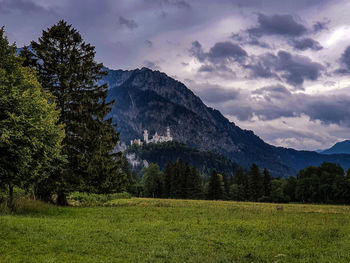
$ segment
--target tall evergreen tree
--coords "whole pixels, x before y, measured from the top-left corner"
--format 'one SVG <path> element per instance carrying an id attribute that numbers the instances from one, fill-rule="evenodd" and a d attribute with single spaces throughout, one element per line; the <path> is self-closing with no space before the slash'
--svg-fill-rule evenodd
<path id="1" fill-rule="evenodd" d="M 201 183 L 201 179 L 198 171 L 195 167 L 191 166 L 188 174 L 187 181 L 187 198 L 192 199 L 200 199 L 203 197 Z"/>
<path id="2" fill-rule="evenodd" d="M 248 180 L 248 176 L 242 167 L 238 167 L 233 177 L 233 184 L 230 188 L 230 195 L 231 199 L 235 200 L 240 201 L 248 200 L 249 191 Z"/>
<path id="3" fill-rule="evenodd" d="M 271 177 L 268 170 L 265 168 L 263 172 L 263 185 L 264 191 L 263 195 L 266 197 L 268 197 L 270 195 L 271 191 Z"/>
<path id="4" fill-rule="evenodd" d="M 211 175 L 208 186 L 208 189 L 207 198 L 211 200 L 223 200 L 225 196 L 225 192 L 223 178 L 221 174 L 219 174 L 214 170 Z"/>
<path id="5" fill-rule="evenodd" d="M 259 167 L 255 164 L 253 164 L 249 172 L 249 200 L 252 201 L 258 201 L 258 199 L 262 197 L 264 193 L 264 189 L 263 182 Z"/>
<path id="6" fill-rule="evenodd" d="M 172 187 L 174 176 L 174 165 L 170 160 L 165 167 L 164 172 L 164 183 L 163 196 L 166 198 L 171 198 L 173 194 L 172 191 Z"/>
<path id="7" fill-rule="evenodd" d="M 37 70 L 42 87 L 52 92 L 56 99 L 57 106 L 61 111 L 60 122 L 65 124 L 66 137 L 63 142 L 63 151 L 68 157 L 69 162 L 61 171 L 63 180 L 59 182 L 58 193 L 58 203 L 66 204 L 65 195 L 69 190 L 84 190 L 98 192 L 109 192 L 125 190 L 126 178 L 120 171 L 120 155 L 112 152 L 119 140 L 119 136 L 115 131 L 111 118 L 106 119 L 106 115 L 110 112 L 113 101 L 108 103 L 106 102 L 108 86 L 97 84 L 101 77 L 106 74 L 102 69 L 104 65 L 94 62 L 95 51 L 94 47 L 84 42 L 79 32 L 62 20 L 44 32 L 37 42 L 32 41 L 31 46 L 33 50 L 32 56 L 27 55 L 31 50 L 27 49 L 21 55 L 26 58 L 25 63 L 33 67 Z"/>

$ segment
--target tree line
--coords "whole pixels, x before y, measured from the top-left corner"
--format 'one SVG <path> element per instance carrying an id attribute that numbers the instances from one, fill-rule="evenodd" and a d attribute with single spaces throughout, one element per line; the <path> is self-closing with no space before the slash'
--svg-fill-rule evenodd
<path id="1" fill-rule="evenodd" d="M 209 177 L 202 176 L 195 167 L 179 159 L 177 162 L 169 162 L 162 171 L 157 164 L 153 163 L 141 171 L 141 178 L 138 182 L 136 177 L 134 177 L 134 185 L 138 186 L 136 192 L 130 191 L 135 195 L 147 197 L 162 198 L 197 199 L 222 200 L 249 201 L 256 202 L 279 202 L 286 203 L 290 202 L 307 203 L 350 204 L 350 168 L 346 173 L 342 167 L 336 164 L 326 162 L 318 167 L 311 166 L 299 171 L 296 177 L 282 178 L 275 178 L 271 177 L 267 169 L 261 170 L 255 163 L 247 170 L 239 167 L 231 177 L 213 170 Z"/>

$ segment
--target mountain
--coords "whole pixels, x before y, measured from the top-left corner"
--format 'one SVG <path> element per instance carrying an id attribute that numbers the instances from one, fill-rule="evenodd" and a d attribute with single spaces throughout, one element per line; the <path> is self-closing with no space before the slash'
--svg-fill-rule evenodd
<path id="1" fill-rule="evenodd" d="M 350 140 L 344 140 L 346 141 L 339 142 L 334 145 L 330 148 L 326 150 L 321 151 L 320 153 L 323 154 L 350 154 Z"/>
<path id="2" fill-rule="evenodd" d="M 137 138 L 142 138 L 143 130 L 147 129 L 152 135 L 156 132 L 164 134 L 167 126 L 171 128 L 173 139 L 189 146 L 203 150 L 216 152 L 243 166 L 247 167 L 255 162 L 259 167 L 269 169 L 274 176 L 286 176 L 295 175 L 297 171 L 311 165 L 319 165 L 325 161 L 331 161 L 341 164 L 345 168 L 350 167 L 350 155 L 321 155 L 314 152 L 300 151 L 273 146 L 266 143 L 251 131 L 241 129 L 226 118 L 218 111 L 205 105 L 194 93 L 183 84 L 158 71 L 143 68 L 128 71 L 120 70 L 108 70 L 109 74 L 100 81 L 109 84 L 108 100 L 115 99 L 116 102 L 110 114 L 118 126 L 117 130 L 121 133 L 121 140 L 127 143 L 131 140 Z"/>

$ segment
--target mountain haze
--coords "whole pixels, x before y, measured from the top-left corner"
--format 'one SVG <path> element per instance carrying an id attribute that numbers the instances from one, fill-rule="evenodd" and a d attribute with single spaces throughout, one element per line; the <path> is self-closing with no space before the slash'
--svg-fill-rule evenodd
<path id="1" fill-rule="evenodd" d="M 101 81 L 109 84 L 109 99 L 115 99 L 116 102 L 111 113 L 113 119 L 118 125 L 118 130 L 121 134 L 121 140 L 127 143 L 131 140 L 137 138 L 142 138 L 143 130 L 147 129 L 152 135 L 156 132 L 164 134 L 167 126 L 171 128 L 172 135 L 175 140 L 200 149 L 219 153 L 241 165 L 247 167 L 256 162 L 260 167 L 269 169 L 274 176 L 286 176 L 295 175 L 298 170 L 310 165 L 320 165 L 324 160 L 339 163 L 345 168 L 350 167 L 350 155 L 321 155 L 314 152 L 300 151 L 273 146 L 266 143 L 251 131 L 241 129 L 222 115 L 219 111 L 206 106 L 194 93 L 183 84 L 158 71 L 153 71 L 147 68 L 126 71 L 122 70 L 108 70 L 109 74 Z"/>

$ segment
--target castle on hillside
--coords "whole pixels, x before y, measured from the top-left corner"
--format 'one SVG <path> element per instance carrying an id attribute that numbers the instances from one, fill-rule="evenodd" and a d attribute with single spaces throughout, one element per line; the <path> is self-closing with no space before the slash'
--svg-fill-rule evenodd
<path id="1" fill-rule="evenodd" d="M 143 141 L 140 140 L 142 139 L 137 139 L 131 140 L 131 145 L 135 144 L 138 145 L 146 144 L 151 143 L 157 143 L 173 141 L 173 137 L 171 136 L 170 129 L 171 128 L 167 127 L 167 131 L 165 136 L 158 135 L 157 131 L 152 138 L 149 138 L 149 135 L 147 130 L 144 130 L 143 137 Z"/>

